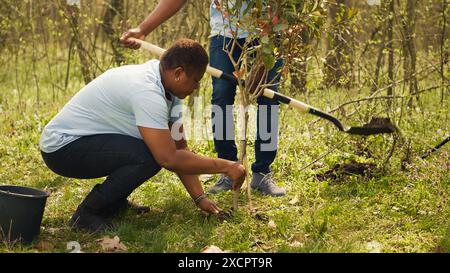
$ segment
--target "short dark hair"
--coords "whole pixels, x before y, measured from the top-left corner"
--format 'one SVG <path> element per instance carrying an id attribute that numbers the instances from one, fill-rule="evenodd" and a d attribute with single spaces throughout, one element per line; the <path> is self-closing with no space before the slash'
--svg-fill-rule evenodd
<path id="1" fill-rule="evenodd" d="M 208 63 L 208 56 L 205 50 L 199 43 L 187 38 L 183 38 L 178 40 L 161 56 L 160 61 L 163 69 L 174 69 L 182 66 L 188 76 L 191 76 L 195 73 L 199 74 L 204 72 Z"/>

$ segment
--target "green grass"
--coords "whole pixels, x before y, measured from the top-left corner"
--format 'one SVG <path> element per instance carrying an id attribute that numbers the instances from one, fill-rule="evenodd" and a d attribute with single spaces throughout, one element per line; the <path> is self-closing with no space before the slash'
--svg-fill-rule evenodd
<path id="1" fill-rule="evenodd" d="M 151 212 L 140 216 L 130 213 L 122 214 L 115 222 L 118 228 L 101 234 L 91 235 L 70 230 L 66 224 L 74 210 L 91 188 L 103 179 L 81 180 L 60 177 L 47 169 L 40 156 L 38 144 L 42 129 L 82 84 L 73 78 L 70 89 L 74 91 L 59 95 L 55 102 L 50 99 L 51 87 L 41 84 L 41 104 L 39 108 L 35 105 L 33 84 L 23 87 L 22 106 L 18 106 L 18 95 L 12 82 L 0 87 L 0 184 L 21 185 L 44 189 L 52 194 L 48 199 L 39 240 L 31 245 L 0 245 L 0 252 L 67 252 L 67 242 L 78 241 L 83 252 L 103 251 L 96 240 L 104 236 L 119 236 L 130 252 L 198 252 L 206 246 L 213 245 L 232 252 L 417 252 L 450 252 L 450 212 L 449 145 L 445 146 L 426 160 L 420 160 L 420 154 L 446 137 L 449 132 L 448 99 L 440 106 L 438 92 L 425 93 L 417 107 L 401 118 L 396 106 L 389 114 L 401 127 L 404 138 L 411 141 L 410 162 L 404 170 L 399 167 L 406 151 L 400 140 L 388 164 L 383 164 L 393 144 L 393 136 L 373 136 L 365 138 L 344 135 L 325 121 L 316 122 L 314 117 L 300 114 L 283 106 L 281 112 L 279 153 L 273 167 L 275 180 L 288 191 L 287 196 L 279 198 L 266 197 L 256 193 L 252 195 L 253 211 L 248 209 L 248 198 L 244 192 L 239 199 L 240 208 L 231 218 L 222 223 L 206 216 L 194 206 L 176 175 L 163 170 L 131 194 L 131 200 L 151 207 Z M 319 181 L 316 176 L 338 164 L 353 161 L 375 163 L 377 167 L 371 176 L 343 176 L 334 180 Z M 308 95 L 307 101 L 325 110 L 328 101 L 332 108 L 354 96 L 338 90 L 317 91 Z M 383 114 L 385 103 L 362 105 L 362 112 L 343 120 L 353 125 L 368 121 L 370 115 Z M 191 142 L 192 149 L 201 154 L 214 156 L 212 142 Z M 211 197 L 223 208 L 231 208 L 232 193 L 222 193 Z M 248 149 L 250 163 L 253 161 L 253 142 Z M 214 178 L 205 182 L 205 189 L 214 183 Z M 364 147 L 369 153 L 357 154 Z M 43 248 L 42 242 L 50 243 Z M 298 99 L 306 99 L 302 94 Z M 344 113 L 336 113 L 340 118 Z"/>

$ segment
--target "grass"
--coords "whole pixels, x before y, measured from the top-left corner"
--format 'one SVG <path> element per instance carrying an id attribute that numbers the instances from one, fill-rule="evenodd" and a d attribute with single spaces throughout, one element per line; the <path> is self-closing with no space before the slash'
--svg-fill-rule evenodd
<path id="1" fill-rule="evenodd" d="M 385 163 L 394 142 L 392 136 L 373 136 L 365 138 L 343 135 L 325 121 L 317 121 L 312 117 L 300 114 L 283 106 L 281 112 L 279 153 L 273 167 L 274 179 L 288 190 L 287 196 L 279 198 L 266 197 L 256 193 L 252 195 L 254 211 L 247 209 L 248 197 L 242 193 L 239 200 L 240 208 L 233 217 L 222 223 L 201 213 L 193 204 L 177 177 L 168 171 L 162 171 L 139 188 L 130 196 L 133 201 L 151 207 L 151 212 L 140 216 L 130 213 L 123 214 L 115 221 L 117 229 L 95 235 L 71 231 L 66 224 L 76 207 L 96 183 L 101 183 L 102 179 L 80 180 L 61 177 L 48 170 L 40 157 L 38 143 L 43 128 L 73 94 L 61 94 L 54 102 L 50 99 L 51 87 L 41 84 L 41 106 L 36 108 L 32 84 L 22 89 L 22 103 L 18 105 L 18 95 L 12 83 L 0 86 L 0 184 L 21 185 L 44 189 L 52 194 L 48 199 L 39 240 L 30 245 L 0 244 L 0 252 L 69 252 L 67 246 L 70 241 L 78 242 L 83 252 L 103 252 L 102 248 L 96 240 L 104 236 L 119 236 L 130 252 L 198 252 L 210 244 L 232 252 L 450 252 L 450 212 L 449 145 L 445 146 L 426 160 L 421 160 L 420 155 L 446 137 L 449 132 L 448 99 L 441 106 L 437 93 L 425 93 L 415 108 L 400 118 L 400 105 L 394 105 L 393 111 L 388 113 L 402 129 L 404 139 L 411 142 L 409 162 L 403 170 L 401 164 L 407 150 L 404 142 L 398 141 L 391 158 Z M 375 163 L 377 167 L 370 176 L 350 175 L 320 181 L 315 177 L 337 164 L 355 161 Z M 354 96 L 346 91 L 314 91 L 307 98 L 310 103 L 325 110 L 327 101 L 334 107 Z M 383 113 L 385 104 L 380 102 L 362 105 L 362 111 L 344 120 L 353 126 L 367 121 L 370 115 Z M 201 154 L 214 156 L 212 141 L 191 141 L 192 149 Z M 222 193 L 211 197 L 223 208 L 231 208 L 232 193 Z M 69 89 L 76 91 L 83 83 L 73 80 Z M 253 162 L 253 143 L 249 143 L 249 162 Z M 206 188 L 212 186 L 216 177 L 211 177 L 204 183 Z M 344 113 L 336 113 L 340 118 Z"/>

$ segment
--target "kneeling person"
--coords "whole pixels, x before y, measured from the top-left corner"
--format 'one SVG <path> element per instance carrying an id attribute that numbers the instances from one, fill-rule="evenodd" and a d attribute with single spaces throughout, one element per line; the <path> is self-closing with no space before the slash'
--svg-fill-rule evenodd
<path id="1" fill-rule="evenodd" d="M 40 142 L 42 156 L 47 166 L 56 173 L 62 176 L 81 179 L 89 179 L 107 177 L 103 184 L 97 184 L 78 207 L 69 222 L 69 226 L 94 232 L 110 228 L 110 218 L 123 208 L 131 207 L 127 197 L 140 185 L 158 173 L 161 167 L 176 172 L 190 195 L 198 207 L 209 213 L 219 213 L 220 208 L 206 197 L 197 174 L 211 174 L 220 173 L 233 178 L 235 190 L 241 187 L 246 173 L 243 166 L 232 161 L 200 156 L 189 151 L 185 139 L 173 138 L 171 134 L 172 126 L 176 126 L 178 132 L 182 133 L 181 114 L 174 116 L 176 106 L 181 104 L 181 100 L 198 88 L 208 63 L 208 56 L 200 44 L 188 39 L 181 39 L 166 51 L 160 61 L 152 60 L 140 65 L 130 65 L 108 70 L 79 91 L 45 127 Z"/>

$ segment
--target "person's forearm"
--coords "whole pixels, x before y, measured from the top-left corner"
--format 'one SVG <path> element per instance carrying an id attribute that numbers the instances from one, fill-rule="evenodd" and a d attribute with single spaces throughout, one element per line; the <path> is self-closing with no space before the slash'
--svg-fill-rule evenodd
<path id="1" fill-rule="evenodd" d="M 139 27 L 144 34 L 146 36 L 161 24 L 174 15 L 178 11 L 180 10 L 187 0 L 161 0 L 153 11 L 146 18 L 139 26 Z"/>
<path id="2" fill-rule="evenodd" d="M 199 179 L 199 175 L 191 175 L 187 174 L 177 173 L 178 176 L 191 197 L 194 200 L 205 193 Z M 185 138 L 180 139 L 182 140 L 175 141 L 177 150 L 182 150 L 189 151 L 189 149 L 186 141 Z"/>
<path id="3" fill-rule="evenodd" d="M 191 197 L 193 199 L 194 199 L 204 194 L 204 191 L 199 179 L 198 175 L 189 175 L 177 173 L 178 176 L 182 182 L 187 191 Z"/>
<path id="4" fill-rule="evenodd" d="M 211 158 L 198 155 L 186 150 L 176 150 L 176 151 L 168 162 L 165 162 L 164 166 L 165 168 L 180 174 L 190 175 L 207 174 L 226 173 L 227 170 L 234 162 L 218 158 Z"/>

